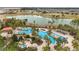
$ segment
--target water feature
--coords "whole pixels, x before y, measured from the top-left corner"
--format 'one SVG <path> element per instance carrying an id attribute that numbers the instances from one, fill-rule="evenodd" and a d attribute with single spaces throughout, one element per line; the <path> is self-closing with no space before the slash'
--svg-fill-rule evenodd
<path id="1" fill-rule="evenodd" d="M 46 38 L 44 37 L 48 35 L 47 32 L 43 31 L 39 31 L 38 34 L 42 39 Z"/>
<path id="2" fill-rule="evenodd" d="M 20 34 L 24 34 L 28 35 L 32 33 L 32 28 L 23 28 L 17 33 Z"/>
<path id="3" fill-rule="evenodd" d="M 59 24 L 63 24 L 64 25 L 65 24 L 70 25 L 70 21 L 71 23 L 72 19 L 57 19 L 45 18 L 40 16 L 32 15 L 20 15 L 16 16 L 6 16 L 6 18 L 15 18 L 19 20 L 29 19 L 28 20 L 27 22 L 32 23 L 35 21 L 36 24 L 40 25 L 44 26 L 42 25 L 47 25 L 50 20 L 50 22 L 54 21 L 54 24 L 58 25 Z M 41 31 L 39 31 L 38 34 L 40 37 L 44 39 L 44 38 L 47 34 L 49 41 L 50 40 L 52 44 L 55 44 L 56 40 L 52 37 L 48 35 L 47 32 Z M 18 33 L 20 34 L 24 34 L 22 33 L 28 34 L 32 33 L 32 30 L 30 29 L 26 30 L 23 30 Z M 53 35 L 55 35 L 54 33 Z M 56 33 L 56 35 L 57 35 L 57 34 Z M 61 38 L 62 38 L 62 37 L 61 36 Z"/>
<path id="4" fill-rule="evenodd" d="M 41 39 L 45 39 L 46 35 L 47 36 L 51 43 L 51 44 L 55 44 L 56 42 L 56 41 L 53 37 L 48 35 L 48 32 L 44 31 L 41 31 L 37 32 L 37 33 L 40 38 Z M 18 34 L 26 34 L 27 35 L 32 34 L 32 28 L 22 28 L 19 32 L 18 30 Z"/>
<path id="5" fill-rule="evenodd" d="M 73 20 L 71 19 L 52 19 L 56 22 L 53 24 L 59 24 L 66 25 L 64 24 L 71 25 L 70 22 Z"/>
<path id="6" fill-rule="evenodd" d="M 47 31 L 40 30 L 37 32 L 37 36 L 38 35 L 40 39 L 46 39 L 46 35 L 48 40 L 49 39 L 51 43 L 52 44 L 56 44 L 57 41 L 56 40 L 55 36 L 58 36 L 59 39 L 57 40 L 63 40 L 64 37 L 59 35 L 55 33 L 51 33 L 51 36 L 49 36 Z M 26 34 L 27 35 L 32 34 L 32 30 L 33 32 L 32 28 L 28 27 L 26 28 L 19 29 L 18 34 Z"/>
<path id="7" fill-rule="evenodd" d="M 39 31 L 38 34 L 40 38 L 45 39 L 46 35 L 49 40 L 50 40 L 51 44 L 56 44 L 56 40 L 51 36 L 50 37 L 46 31 Z"/>
<path id="8" fill-rule="evenodd" d="M 50 39 L 51 44 L 56 44 L 56 40 L 51 36 L 48 36 L 49 41 Z"/>
<path id="9" fill-rule="evenodd" d="M 41 16 L 31 15 L 20 15 L 16 16 L 6 16 L 6 18 L 14 18 L 22 20 L 27 19 L 29 20 L 26 22 L 33 23 L 35 21 L 36 24 L 40 25 L 44 25 L 48 24 L 49 21 L 52 21 L 50 22 L 54 21 L 54 24 L 58 25 L 59 24 L 63 24 L 64 25 L 65 24 L 70 25 L 70 21 L 71 23 L 72 19 L 57 19 L 45 18 Z"/>

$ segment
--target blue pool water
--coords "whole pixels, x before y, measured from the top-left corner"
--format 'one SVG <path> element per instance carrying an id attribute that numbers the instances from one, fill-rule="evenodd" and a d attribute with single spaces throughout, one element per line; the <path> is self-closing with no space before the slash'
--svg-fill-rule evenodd
<path id="1" fill-rule="evenodd" d="M 55 44 L 56 42 L 56 41 L 53 37 L 49 36 L 48 37 L 49 39 L 52 44 Z"/>
<path id="2" fill-rule="evenodd" d="M 26 29 L 28 28 L 23 28 L 22 30 L 17 33 L 20 34 L 24 34 L 28 35 L 32 33 L 32 29 L 30 28 Z"/>
<path id="3" fill-rule="evenodd" d="M 40 38 L 44 39 L 46 35 L 51 42 L 51 44 L 55 44 L 56 40 L 52 37 L 47 35 L 49 34 L 48 33 L 44 31 L 40 31 L 36 34 L 38 34 Z M 32 33 L 32 29 L 30 28 L 27 29 L 26 28 L 22 29 L 19 33 L 18 31 L 18 34 L 24 34 L 28 35 Z"/>
<path id="4" fill-rule="evenodd" d="M 54 33 L 50 35 L 54 37 L 55 36 L 61 36 L 59 35 Z"/>
<path id="5" fill-rule="evenodd" d="M 19 46 L 22 48 L 26 48 L 26 44 L 23 44 Z"/>
<path id="6" fill-rule="evenodd" d="M 42 39 L 46 38 L 44 37 L 47 36 L 47 32 L 41 31 L 39 31 L 38 34 Z"/>
<path id="7" fill-rule="evenodd" d="M 47 36 L 51 43 L 51 44 L 55 44 L 56 42 L 56 41 L 53 37 L 49 36 L 48 36 L 47 32 L 41 31 L 39 31 L 38 34 L 42 39 L 46 38 L 44 37 Z"/>
<path id="8" fill-rule="evenodd" d="M 49 37 L 48 32 L 44 31 L 40 31 L 37 33 L 40 38 L 44 39 L 45 37 L 46 36 L 47 36 L 51 43 L 52 44 L 56 44 L 56 40 L 52 37 L 56 36 L 59 36 L 60 41 L 61 40 L 65 37 L 63 37 L 59 35 L 54 33 L 50 36 Z M 20 34 L 24 34 L 28 35 L 32 33 L 32 28 L 24 28 L 19 32 L 17 33 Z"/>
<path id="9" fill-rule="evenodd" d="M 64 37 L 54 33 L 50 36 L 54 36 L 52 37 L 57 36 L 58 36 L 61 41 Z"/>

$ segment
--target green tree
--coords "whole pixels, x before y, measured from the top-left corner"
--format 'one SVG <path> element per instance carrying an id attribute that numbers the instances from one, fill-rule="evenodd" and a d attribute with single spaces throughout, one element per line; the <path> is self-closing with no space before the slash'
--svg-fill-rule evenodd
<path id="1" fill-rule="evenodd" d="M 48 47 L 50 43 L 50 41 L 47 35 L 46 35 L 44 39 L 47 41 Z"/>
<path id="2" fill-rule="evenodd" d="M 34 25 L 32 28 L 32 35 L 35 36 L 37 35 L 35 25 L 35 21 L 33 21 Z"/>
<path id="3" fill-rule="evenodd" d="M 64 47 L 62 51 L 70 51 L 70 48 L 68 47 Z"/>
<path id="4" fill-rule="evenodd" d="M 63 50 L 61 46 L 61 43 L 58 43 L 55 48 L 55 50 L 60 51 L 62 51 Z"/>
<path id="5" fill-rule="evenodd" d="M 28 19 L 24 19 L 25 26 L 26 24 L 27 26 Z"/>
<path id="6" fill-rule="evenodd" d="M 0 51 L 4 45 L 4 40 L 2 36 L 0 36 Z"/>
<path id="7" fill-rule="evenodd" d="M 64 12 L 61 12 L 62 18 L 64 18 L 65 17 Z"/>
<path id="8" fill-rule="evenodd" d="M 79 28 L 79 19 L 74 19 L 76 20 L 72 20 L 71 23 L 74 27 L 75 24 L 76 29 L 79 29 L 78 26 Z"/>
<path id="9" fill-rule="evenodd" d="M 48 45 L 44 47 L 43 46 L 43 51 L 50 51 L 50 47 Z"/>
<path id="10" fill-rule="evenodd" d="M 33 47 L 29 47 L 25 50 L 28 51 L 37 51 L 37 48 Z"/>
<path id="11" fill-rule="evenodd" d="M 79 41 L 77 40 L 73 40 L 72 42 L 74 50 L 75 50 L 79 51 Z"/>
<path id="12" fill-rule="evenodd" d="M 53 22 L 49 21 L 48 20 L 49 28 L 48 34 L 51 35 L 52 27 Z"/>

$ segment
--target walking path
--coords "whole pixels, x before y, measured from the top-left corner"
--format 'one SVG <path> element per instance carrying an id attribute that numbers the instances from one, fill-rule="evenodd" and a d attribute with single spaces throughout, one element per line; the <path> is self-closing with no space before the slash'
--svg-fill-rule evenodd
<path id="1" fill-rule="evenodd" d="M 68 39 L 66 40 L 68 40 L 68 44 L 65 44 L 66 47 L 67 45 L 70 49 L 71 52 L 73 49 L 72 42 L 74 39 L 72 36 L 68 35 L 67 34 Z"/>

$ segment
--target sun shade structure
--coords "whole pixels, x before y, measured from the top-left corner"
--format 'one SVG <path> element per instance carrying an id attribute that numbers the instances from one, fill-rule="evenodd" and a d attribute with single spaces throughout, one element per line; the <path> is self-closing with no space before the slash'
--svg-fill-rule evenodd
<path id="1" fill-rule="evenodd" d="M 7 31 L 12 30 L 12 27 L 6 27 L 1 30 L 3 31 Z"/>

